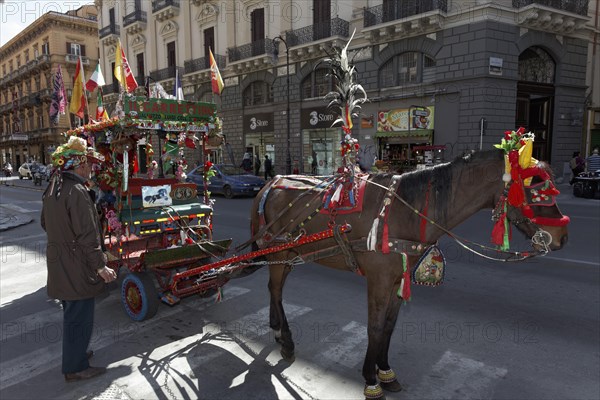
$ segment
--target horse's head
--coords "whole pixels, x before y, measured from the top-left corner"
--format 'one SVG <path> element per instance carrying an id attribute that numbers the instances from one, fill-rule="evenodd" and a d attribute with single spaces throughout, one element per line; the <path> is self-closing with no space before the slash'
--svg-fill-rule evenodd
<path id="1" fill-rule="evenodd" d="M 537 167 L 541 173 L 534 175 L 530 183 L 525 180 L 524 190 L 525 194 L 523 203 L 519 206 L 508 205 L 507 218 L 522 232 L 528 237 L 532 239 L 536 250 L 542 250 L 546 246 L 551 250 L 559 250 L 568 241 L 568 233 L 567 226 L 569 222 L 569 217 L 562 214 L 556 202 L 556 197 L 559 193 L 554 184 L 551 170 L 547 164 L 539 162 Z"/>

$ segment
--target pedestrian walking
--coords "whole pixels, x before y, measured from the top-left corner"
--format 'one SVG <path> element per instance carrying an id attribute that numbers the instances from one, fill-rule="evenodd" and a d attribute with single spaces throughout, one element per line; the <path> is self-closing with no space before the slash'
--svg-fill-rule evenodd
<path id="1" fill-rule="evenodd" d="M 265 180 L 269 179 L 268 178 L 268 177 L 272 178 L 274 177 L 272 161 L 271 160 L 268 156 L 269 155 L 265 155 L 264 166 L 264 172 Z"/>
<path id="2" fill-rule="evenodd" d="M 243 160 L 240 166 L 246 173 L 251 173 L 252 171 L 252 158 L 250 153 L 248 152 L 247 151 L 244 155 Z"/>
<path id="3" fill-rule="evenodd" d="M 58 168 L 43 196 L 41 224 L 47 235 L 47 290 L 49 297 L 62 301 L 63 314 L 62 347 L 62 372 L 67 382 L 89 379 L 105 373 L 107 368 L 90 366 L 88 359 L 94 354 L 88 349 L 93 329 L 95 297 L 105 291 L 105 284 L 116 279 L 116 272 L 106 266 L 107 259 L 102 250 L 101 226 L 86 183 L 91 178 L 93 171 L 93 164 L 103 161 L 102 155 L 86 147 L 87 143 L 84 139 L 72 136 L 66 144 L 58 147 L 52 156 L 53 164 Z"/>
<path id="4" fill-rule="evenodd" d="M 600 159 L 599 150 L 598 148 L 594 148 L 592 155 L 589 156 L 586 161 L 587 165 L 587 171 L 591 172 L 595 172 L 599 170 L 600 170 Z"/>
<path id="5" fill-rule="evenodd" d="M 585 160 L 581 156 L 579 151 L 575 151 L 577 152 L 574 152 L 571 160 L 570 161 L 570 167 L 572 171 L 572 177 L 570 181 L 571 186 L 573 183 L 575 178 L 582 172 L 584 172 L 585 168 Z"/>
<path id="6" fill-rule="evenodd" d="M 259 176 L 259 172 L 261 167 L 261 162 L 258 154 L 255 154 L 254 165 L 254 174 L 257 176 Z"/>

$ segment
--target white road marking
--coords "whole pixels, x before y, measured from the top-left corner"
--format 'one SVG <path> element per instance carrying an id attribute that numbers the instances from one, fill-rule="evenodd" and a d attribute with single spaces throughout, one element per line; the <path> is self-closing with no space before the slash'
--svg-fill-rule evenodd
<path id="1" fill-rule="evenodd" d="M 410 388 L 404 392 L 403 397 L 414 399 L 478 399 L 492 399 L 495 383 L 507 374 L 507 369 L 493 367 L 448 350 L 433 367 L 428 375 L 424 377 L 414 389 Z"/>
<path id="2" fill-rule="evenodd" d="M 366 326 L 355 321 L 351 321 L 341 329 L 344 334 L 340 342 L 331 347 L 323 353 L 323 356 L 334 363 L 339 363 L 349 368 L 353 368 L 364 361 L 364 351 L 368 339 Z M 339 335 L 334 334 L 333 339 L 337 339 Z M 360 350 L 356 350 L 359 345 L 362 346 Z"/>
<path id="3" fill-rule="evenodd" d="M 60 366 L 62 355 L 62 344 L 60 340 L 57 342 L 18 357 L 0 363 L 0 390 L 30 379 L 38 375 Z M 151 319 L 138 324 L 130 324 L 121 328 L 118 337 L 114 335 L 106 335 L 93 342 L 93 347 L 98 350 L 113 344 L 115 340 L 128 334 L 134 332 L 138 334 L 153 327 L 162 323 L 162 320 L 175 314 L 182 312 L 185 308 L 178 306 L 168 308 Z M 227 288 L 223 301 L 227 301 L 234 298 L 249 292 L 249 289 L 232 286 Z M 185 304 L 189 307 L 194 307 L 201 310 L 211 306 L 213 302 L 202 299 L 197 299 Z"/>
<path id="4" fill-rule="evenodd" d="M 34 210 L 28 209 L 18 206 L 14 204 L 10 204 L 6 203 L 8 204 L 1 204 L 0 206 L 19 213 L 23 213 L 40 212 L 39 210 Z"/>
<path id="5" fill-rule="evenodd" d="M 16 242 L 23 242 L 23 244 L 29 243 L 32 240 L 36 239 L 36 241 L 41 241 L 38 239 L 43 239 L 44 243 L 45 242 L 47 237 L 46 233 L 42 233 L 42 234 L 20 237 L 16 237 L 9 239 L 2 239 L 2 243 L 4 244 Z"/>

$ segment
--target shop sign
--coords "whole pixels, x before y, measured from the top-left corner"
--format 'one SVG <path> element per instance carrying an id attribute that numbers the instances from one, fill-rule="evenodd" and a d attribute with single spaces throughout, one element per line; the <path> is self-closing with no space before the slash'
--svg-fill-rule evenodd
<path id="1" fill-rule="evenodd" d="M 377 132 L 391 132 L 423 129 L 434 130 L 434 106 L 429 106 L 431 107 L 395 109 L 384 111 L 379 111 L 377 123 Z"/>
<path id="2" fill-rule="evenodd" d="M 259 113 L 261 114 L 244 115 L 244 119 L 243 121 L 244 127 L 244 131 L 251 132 L 272 132 L 274 123 L 273 122 L 273 113 Z"/>
<path id="3" fill-rule="evenodd" d="M 316 108 L 303 109 L 301 112 L 301 128 L 304 129 L 327 128 L 331 128 L 334 122 L 337 118 L 337 115 L 333 111 L 329 110 L 325 107 L 320 107 Z"/>

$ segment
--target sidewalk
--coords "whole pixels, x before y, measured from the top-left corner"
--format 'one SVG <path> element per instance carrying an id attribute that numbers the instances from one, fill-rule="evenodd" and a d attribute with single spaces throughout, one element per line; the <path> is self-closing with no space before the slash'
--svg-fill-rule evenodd
<path id="1" fill-rule="evenodd" d="M 0 204 L 0 233 L 29 223 L 33 221 L 33 217 L 27 214 L 21 213 L 15 210 L 7 204 Z M 43 192 L 47 186 L 47 182 L 43 182 L 41 187 L 33 184 L 33 181 L 29 180 L 21 180 L 16 177 L 9 177 L 11 178 L 2 177 L 0 180 L 0 191 L 6 186 L 29 190 L 33 190 Z"/>

